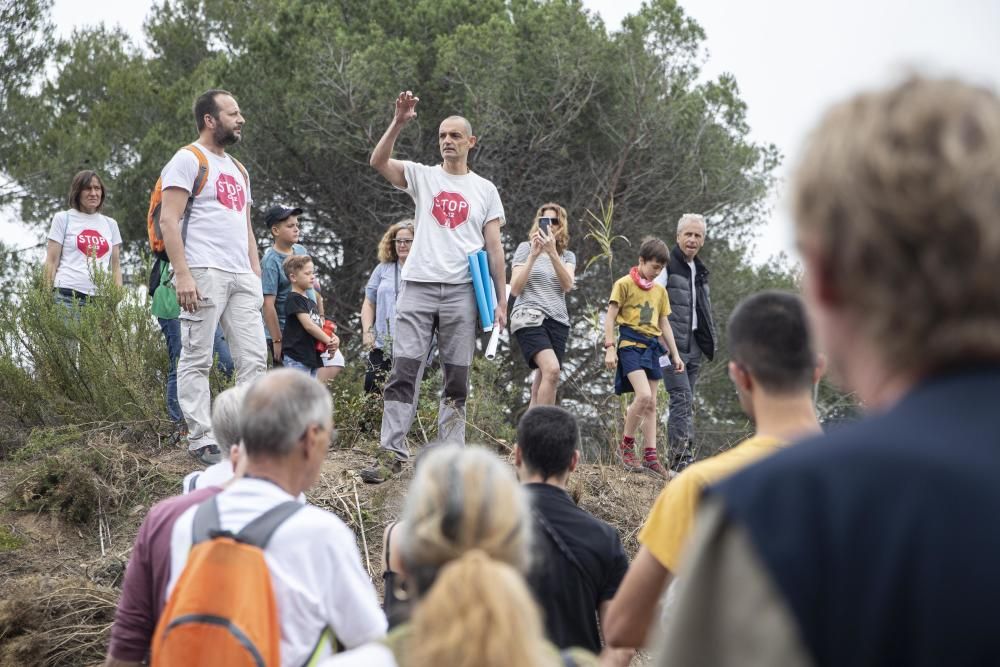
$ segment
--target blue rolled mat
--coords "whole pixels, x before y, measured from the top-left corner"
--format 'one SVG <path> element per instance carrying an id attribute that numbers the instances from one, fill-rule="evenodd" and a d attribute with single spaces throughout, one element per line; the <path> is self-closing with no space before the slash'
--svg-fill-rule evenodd
<path id="1" fill-rule="evenodd" d="M 490 331 L 492 328 L 492 317 L 489 317 L 489 302 L 487 297 L 479 260 L 477 254 L 473 253 L 468 256 L 469 263 L 481 324 L 484 331 Z"/>
<path id="2" fill-rule="evenodd" d="M 497 301 L 494 284 L 489 270 L 488 255 L 485 250 L 480 250 L 477 254 L 484 283 L 484 290 L 488 296 L 489 310 L 489 321 L 491 326 L 495 317 L 495 312 Z"/>

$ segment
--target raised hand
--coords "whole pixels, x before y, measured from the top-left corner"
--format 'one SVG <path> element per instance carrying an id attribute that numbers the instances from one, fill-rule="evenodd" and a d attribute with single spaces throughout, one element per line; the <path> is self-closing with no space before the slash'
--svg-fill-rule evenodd
<path id="1" fill-rule="evenodd" d="M 413 95 L 412 91 L 405 91 L 400 93 L 395 102 L 395 109 L 394 122 L 400 125 L 404 125 L 417 116 L 415 109 L 416 104 L 419 102 L 419 98 Z"/>

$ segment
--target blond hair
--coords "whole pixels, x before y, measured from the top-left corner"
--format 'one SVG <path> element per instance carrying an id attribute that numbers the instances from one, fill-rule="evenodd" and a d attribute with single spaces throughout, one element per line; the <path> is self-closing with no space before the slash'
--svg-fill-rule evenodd
<path id="1" fill-rule="evenodd" d="M 534 217 L 532 226 L 530 227 L 528 235 L 529 239 L 538 229 L 538 222 L 543 216 L 544 210 L 555 210 L 560 224 L 558 231 L 555 232 L 556 236 L 556 247 L 557 251 L 561 256 L 568 246 L 570 238 L 568 230 L 568 215 L 566 209 L 557 203 L 549 202 L 538 208 Z M 553 230 L 550 227 L 550 234 Z"/>
<path id="2" fill-rule="evenodd" d="M 539 612 L 521 577 L 528 567 L 532 525 L 528 500 L 510 468 L 482 447 L 442 446 L 423 457 L 406 499 L 401 526 L 400 552 L 407 580 L 420 600 L 412 614 L 413 639 L 404 646 L 407 667 L 435 667 L 441 665 L 498 667 L 515 664 L 528 667 L 552 664 Z"/>
<path id="3" fill-rule="evenodd" d="M 283 270 L 286 276 L 288 276 L 301 270 L 308 264 L 313 262 L 311 256 L 307 255 L 291 255 L 282 262 Z"/>
<path id="4" fill-rule="evenodd" d="M 799 242 L 818 259 L 831 287 L 856 318 L 860 334 L 877 346 L 885 363 L 891 370 L 926 372 L 973 358 L 1000 358 L 1000 293 L 995 276 L 1000 262 L 1000 100 L 993 92 L 954 80 L 932 80 L 916 77 L 883 91 L 859 95 L 831 109 L 811 137 L 794 179 L 793 200 Z"/>
<path id="5" fill-rule="evenodd" d="M 409 229 L 414 232 L 414 219 L 404 219 L 390 226 L 380 240 L 378 248 L 378 258 L 381 263 L 389 263 L 397 261 L 399 257 L 394 243 L 396 234 L 402 229 Z"/>

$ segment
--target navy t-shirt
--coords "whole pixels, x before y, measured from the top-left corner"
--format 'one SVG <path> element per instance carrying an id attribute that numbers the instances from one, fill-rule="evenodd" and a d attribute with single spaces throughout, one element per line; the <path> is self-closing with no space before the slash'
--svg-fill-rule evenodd
<path id="1" fill-rule="evenodd" d="M 300 323 L 297 313 L 307 313 L 316 325 L 322 327 L 323 319 L 318 313 L 314 302 L 305 296 L 294 292 L 290 292 L 286 302 L 286 320 L 282 336 L 283 340 L 282 354 L 310 368 L 318 368 L 322 366 L 321 354 L 314 348 L 317 341 Z"/>

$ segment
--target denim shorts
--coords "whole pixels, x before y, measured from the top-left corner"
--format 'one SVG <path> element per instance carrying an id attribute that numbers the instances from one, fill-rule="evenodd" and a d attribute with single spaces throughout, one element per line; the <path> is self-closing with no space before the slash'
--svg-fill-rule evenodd
<path id="1" fill-rule="evenodd" d="M 284 354 L 281 361 L 284 367 L 302 371 L 307 373 L 312 377 L 316 377 L 319 368 L 311 368 L 292 358 Z"/>
<path id="2" fill-rule="evenodd" d="M 618 357 L 622 372 L 626 376 L 630 373 L 640 369 L 645 371 L 646 377 L 650 379 L 659 380 L 663 378 L 663 373 L 659 363 L 659 359 L 651 349 L 632 346 L 627 346 L 618 348 Z"/>

